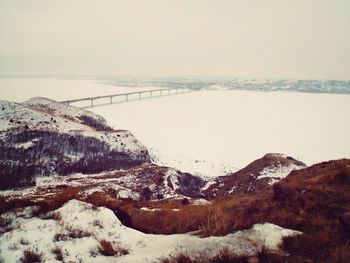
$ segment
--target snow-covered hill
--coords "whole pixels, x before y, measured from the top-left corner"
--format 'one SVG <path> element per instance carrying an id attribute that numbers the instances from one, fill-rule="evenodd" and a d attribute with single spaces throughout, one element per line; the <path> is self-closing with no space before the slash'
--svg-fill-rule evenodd
<path id="1" fill-rule="evenodd" d="M 98 115 L 86 110 L 70 106 L 48 99 L 40 97 L 35 97 L 23 103 L 23 105 L 35 110 L 44 112 L 52 116 L 65 118 L 70 120 L 76 123 L 80 123 L 87 126 L 94 128 L 96 130 L 113 130 L 107 123 L 105 119 Z"/>
<path id="2" fill-rule="evenodd" d="M 264 190 L 275 183 L 286 177 L 294 170 L 298 170 L 306 167 L 305 164 L 290 157 L 282 154 L 274 153 L 269 153 L 259 159 L 254 161 L 242 169 L 226 176 L 217 177 L 207 184 L 203 191 L 208 198 L 215 198 L 231 194 L 251 193 L 254 192 Z"/>
<path id="3" fill-rule="evenodd" d="M 56 102 L 43 98 L 34 98 L 22 104 L 6 101 L 0 101 L 0 145 L 2 150 L 0 154 L 0 187 L 4 189 L 19 186 L 24 186 L 32 184 L 35 176 L 67 175 L 75 172 L 94 173 L 103 171 L 137 166 L 150 160 L 147 149 L 127 130 L 112 130 L 103 118 L 93 113 Z"/>
<path id="4" fill-rule="evenodd" d="M 31 207 L 22 212 L 2 214 L 2 218 L 7 220 L 12 230 L 0 235 L 0 259 L 8 263 L 18 262 L 27 253 L 33 253 L 43 261 L 50 262 L 134 262 L 159 262 L 160 257 L 165 257 L 175 251 L 180 249 L 194 254 L 206 251 L 211 255 L 217 254 L 221 249 L 226 248 L 240 254 L 253 255 L 264 246 L 268 249 L 275 250 L 281 241 L 282 237 L 296 235 L 301 232 L 285 229 L 269 223 L 255 225 L 251 230 L 240 231 L 221 237 L 213 237 L 201 238 L 191 234 L 159 235 L 145 234 L 136 230 L 123 226 L 111 210 L 102 207 L 98 207 L 72 199 L 62 207 L 50 213 L 43 219 L 31 216 Z"/>

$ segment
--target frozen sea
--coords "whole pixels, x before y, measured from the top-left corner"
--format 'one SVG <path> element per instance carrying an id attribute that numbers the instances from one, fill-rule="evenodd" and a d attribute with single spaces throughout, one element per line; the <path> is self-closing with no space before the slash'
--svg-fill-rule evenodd
<path id="1" fill-rule="evenodd" d="M 205 90 L 190 93 L 96 107 L 88 109 L 101 115 L 116 129 L 128 129 L 151 150 L 156 162 L 190 172 L 210 176 L 221 175 L 228 171 L 242 168 L 251 162 L 269 152 L 284 153 L 304 162 L 308 165 L 332 159 L 350 158 L 350 95 L 283 92 L 266 92 L 215 90 Z M 61 100 L 126 92 L 153 87 L 117 87 L 105 84 L 101 81 L 48 79 L 4 79 L 0 80 L 0 98 L 15 101 L 22 101 L 34 96 L 40 96 Z"/>

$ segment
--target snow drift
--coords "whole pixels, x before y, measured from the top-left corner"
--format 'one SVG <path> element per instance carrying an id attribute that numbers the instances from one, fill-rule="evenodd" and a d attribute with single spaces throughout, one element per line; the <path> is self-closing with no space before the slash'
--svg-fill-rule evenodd
<path id="1" fill-rule="evenodd" d="M 59 262 L 56 258 L 59 253 L 64 261 L 83 262 L 115 262 L 117 256 L 119 262 L 157 262 L 160 258 L 168 255 L 177 249 L 195 253 L 205 250 L 214 255 L 224 248 L 228 248 L 239 254 L 252 255 L 263 246 L 273 250 L 276 249 L 283 236 L 295 235 L 301 232 L 285 229 L 269 223 L 255 225 L 251 230 L 240 231 L 221 237 L 200 238 L 191 234 L 165 235 L 159 235 L 145 234 L 136 230 L 123 226 L 111 210 L 75 200 L 71 200 L 62 207 L 48 214 L 52 219 L 42 219 L 30 216 L 28 212 L 22 218 L 8 212 L 6 216 L 12 220 L 11 226 L 14 230 L 4 233 L 0 238 L 0 254 L 2 259 L 9 263 L 16 262 L 22 257 L 25 251 L 33 251 L 42 257 L 40 259 L 52 262 Z M 101 242 L 107 242 L 117 251 L 123 251 L 113 256 L 104 256 L 101 247 Z"/>

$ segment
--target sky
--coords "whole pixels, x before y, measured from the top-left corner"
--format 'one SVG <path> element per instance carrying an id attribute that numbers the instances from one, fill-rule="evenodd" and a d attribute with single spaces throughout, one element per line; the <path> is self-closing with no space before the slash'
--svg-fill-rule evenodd
<path id="1" fill-rule="evenodd" d="M 50 0 L 0 0 L 0 74 L 66 74 L 140 76 L 183 76 L 282 78 L 307 79 L 329 79 L 350 80 L 350 0 L 344 0 L 214 0 Z"/>

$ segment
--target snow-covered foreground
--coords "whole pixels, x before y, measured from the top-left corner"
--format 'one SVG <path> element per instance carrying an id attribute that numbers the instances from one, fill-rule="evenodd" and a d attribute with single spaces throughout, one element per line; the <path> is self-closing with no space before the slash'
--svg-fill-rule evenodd
<path id="1" fill-rule="evenodd" d="M 106 118 L 109 123 L 117 128 L 127 128 L 150 149 L 154 152 L 158 163 L 168 165 L 186 171 L 208 175 L 217 175 L 224 174 L 224 170 L 233 170 L 241 168 L 268 152 L 278 152 L 292 156 L 310 165 L 318 162 L 346 157 L 350 157 L 350 148 L 348 143 L 350 139 L 350 95 L 318 94 L 283 92 L 216 91 L 214 90 L 191 93 L 180 95 L 93 108 L 92 111 Z"/>
<path id="2" fill-rule="evenodd" d="M 55 257 L 60 251 L 65 262 L 156 262 L 162 257 L 166 257 L 177 249 L 194 253 L 205 251 L 212 255 L 224 248 L 228 248 L 239 254 L 251 255 L 263 246 L 272 249 L 276 249 L 283 236 L 295 235 L 299 232 L 282 228 L 268 223 L 255 225 L 252 229 L 233 233 L 223 237 L 214 237 L 202 238 L 190 234 L 162 235 L 145 234 L 136 230 L 123 226 L 111 210 L 104 208 L 98 208 L 86 203 L 75 200 L 71 200 L 59 209 L 53 212 L 54 219 L 42 219 L 30 216 L 30 210 L 26 211 L 14 219 L 15 215 L 11 213 L 2 216 L 13 219 L 11 224 L 12 230 L 3 234 L 0 238 L 0 256 L 6 262 L 10 263 L 18 261 L 26 250 L 35 251 L 42 256 L 42 261 L 56 262 Z M 99 248 L 101 239 L 111 243 L 115 250 L 123 248 L 129 254 L 116 256 L 103 256 Z"/>

